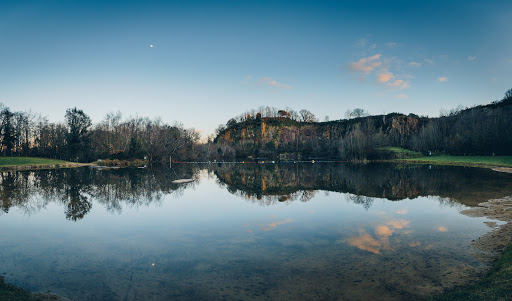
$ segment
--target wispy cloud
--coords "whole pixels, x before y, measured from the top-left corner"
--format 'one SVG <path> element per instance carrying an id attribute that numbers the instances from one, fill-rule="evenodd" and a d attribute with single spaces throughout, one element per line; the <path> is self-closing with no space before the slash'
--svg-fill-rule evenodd
<path id="1" fill-rule="evenodd" d="M 383 64 L 380 60 L 381 54 L 375 54 L 375 55 L 363 58 L 362 58 L 356 62 L 351 63 L 349 64 L 349 68 L 351 71 L 360 73 L 364 75 L 367 75 L 371 73 Z"/>
<path id="2" fill-rule="evenodd" d="M 250 75 L 246 75 L 248 76 L 245 76 L 243 80 L 242 80 L 239 82 L 243 85 L 249 85 L 250 80 L 251 82 L 252 76 Z"/>
<path id="3" fill-rule="evenodd" d="M 396 93 L 395 98 L 402 100 L 407 100 L 409 99 L 408 95 L 404 94 L 397 94 Z M 406 214 L 404 213 L 397 212 L 395 213 L 402 214 Z"/>
<path id="4" fill-rule="evenodd" d="M 473 61 L 477 59 L 477 56 L 468 56 L 467 59 L 469 61 Z"/>
<path id="5" fill-rule="evenodd" d="M 429 59 L 424 59 L 425 62 L 429 64 L 433 64 L 434 63 L 433 60 Z"/>
<path id="6" fill-rule="evenodd" d="M 405 44 L 396 42 L 391 41 L 391 42 L 386 43 L 386 46 L 389 48 L 396 48 L 401 47 Z"/>
<path id="7" fill-rule="evenodd" d="M 444 82 L 448 81 L 448 77 L 438 77 L 438 81 L 440 82 Z"/>
<path id="8" fill-rule="evenodd" d="M 390 72 L 385 72 L 377 75 L 377 82 L 382 83 L 386 83 L 393 79 L 395 76 Z"/>
<path id="9" fill-rule="evenodd" d="M 388 86 L 393 88 L 404 89 L 409 87 L 409 83 L 403 80 L 398 80 L 400 79 L 396 80 L 387 84 Z"/>
<path id="10" fill-rule="evenodd" d="M 354 44 L 354 46 L 359 47 L 364 47 L 369 43 L 368 39 L 364 38 L 361 38 L 357 40 Z"/>
<path id="11" fill-rule="evenodd" d="M 277 81 L 271 77 L 265 77 L 260 80 L 260 83 L 267 85 L 274 88 L 280 88 L 291 89 L 292 87 L 290 85 L 282 83 Z"/>
<path id="12" fill-rule="evenodd" d="M 350 63 L 348 67 L 351 72 L 359 73 L 360 77 L 358 78 L 364 80 L 369 76 L 374 74 L 376 82 L 389 88 L 399 89 L 409 88 L 409 83 L 402 79 L 398 79 L 397 75 L 389 71 L 390 68 L 400 69 L 400 67 L 394 65 L 399 64 L 397 65 L 403 64 L 395 58 L 383 58 L 381 54 L 376 54 L 374 55 L 362 58 L 355 62 Z"/>
<path id="13" fill-rule="evenodd" d="M 408 65 L 412 67 L 421 67 L 422 65 L 421 63 L 413 61 L 412 63 L 411 61 Z"/>

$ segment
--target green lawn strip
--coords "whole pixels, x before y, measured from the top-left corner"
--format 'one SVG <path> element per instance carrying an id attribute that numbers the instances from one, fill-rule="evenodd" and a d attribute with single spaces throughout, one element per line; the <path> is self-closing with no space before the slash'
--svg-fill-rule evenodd
<path id="1" fill-rule="evenodd" d="M 67 161 L 61 160 L 42 158 L 34 157 L 0 157 L 0 166 L 14 166 L 37 165 L 48 165 L 65 164 L 72 163 Z"/>
<path id="2" fill-rule="evenodd" d="M 468 286 L 447 291 L 441 295 L 432 298 L 429 300 L 512 300 L 512 242 L 506 248 L 495 263 L 494 263 L 492 268 L 484 278 L 476 283 Z"/>
<path id="3" fill-rule="evenodd" d="M 512 156 L 461 156 L 439 155 L 434 156 L 423 157 L 404 159 L 399 160 L 412 163 L 425 163 L 447 165 L 477 166 L 497 166 L 512 167 Z"/>
<path id="4" fill-rule="evenodd" d="M 401 159 L 408 158 L 412 158 L 424 156 L 421 153 L 406 149 L 399 147 L 393 147 L 390 146 L 386 147 L 380 147 L 376 149 L 381 152 L 388 153 L 393 158 Z"/>

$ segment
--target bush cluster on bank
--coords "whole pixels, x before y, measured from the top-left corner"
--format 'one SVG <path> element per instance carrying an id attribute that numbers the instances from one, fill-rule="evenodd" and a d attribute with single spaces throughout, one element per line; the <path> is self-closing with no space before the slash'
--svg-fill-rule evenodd
<path id="1" fill-rule="evenodd" d="M 137 160 L 139 159 L 133 160 L 123 160 L 115 159 L 111 160 L 109 159 L 105 159 L 107 160 L 102 160 L 97 162 L 97 165 L 101 166 L 112 167 L 141 167 L 147 165 L 147 161 L 143 160 Z"/>

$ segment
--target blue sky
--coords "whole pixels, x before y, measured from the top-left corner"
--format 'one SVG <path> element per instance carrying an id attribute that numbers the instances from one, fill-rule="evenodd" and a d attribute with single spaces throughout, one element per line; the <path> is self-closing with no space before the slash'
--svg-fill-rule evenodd
<path id="1" fill-rule="evenodd" d="M 244 111 L 264 105 L 310 110 L 323 120 L 326 115 L 332 120 L 343 118 L 345 110 L 361 107 L 373 114 L 397 112 L 437 116 L 440 110 L 485 103 L 502 98 L 506 90 L 512 88 L 512 1 L 163 1 L 4 1 L 0 2 L 0 102 L 14 110 L 31 110 L 46 116 L 52 121 L 63 121 L 66 108 L 78 106 L 99 123 L 107 112 L 120 111 L 126 116 L 160 116 L 164 122 L 178 121 L 207 135 L 213 132 L 217 125 Z"/>

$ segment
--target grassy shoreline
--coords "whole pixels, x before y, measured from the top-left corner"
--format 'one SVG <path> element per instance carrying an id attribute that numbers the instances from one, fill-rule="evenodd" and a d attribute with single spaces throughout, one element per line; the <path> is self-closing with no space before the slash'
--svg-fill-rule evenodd
<path id="1" fill-rule="evenodd" d="M 0 171 L 17 170 L 29 170 L 44 169 L 67 168 L 71 168 L 85 166 L 89 166 L 93 164 L 88 163 L 79 163 L 66 161 L 62 160 L 42 158 L 36 157 L 0 157 Z"/>
<path id="2" fill-rule="evenodd" d="M 443 165 L 461 166 L 480 167 L 512 167 L 512 156 L 462 156 L 440 155 L 434 155 L 436 156 L 418 157 L 414 158 L 396 159 L 393 161 L 412 163 Z"/>

